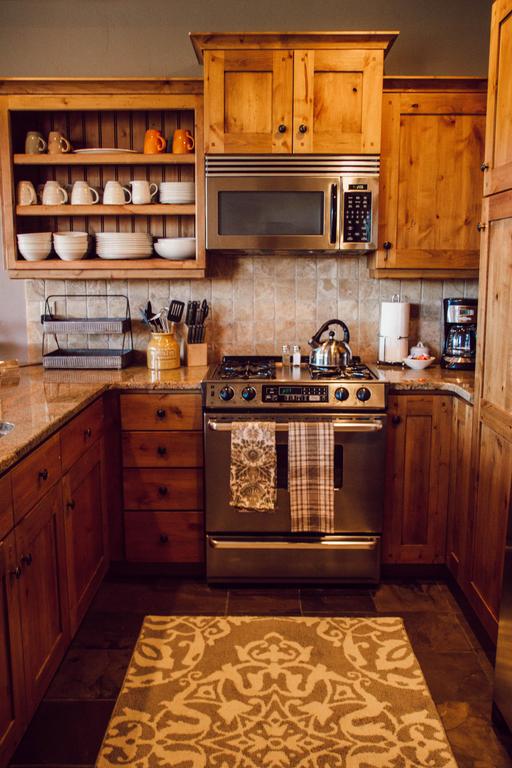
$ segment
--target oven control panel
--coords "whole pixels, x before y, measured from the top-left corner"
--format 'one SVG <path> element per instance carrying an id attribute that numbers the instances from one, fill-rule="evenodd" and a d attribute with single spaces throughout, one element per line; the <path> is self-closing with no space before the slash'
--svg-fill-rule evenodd
<path id="1" fill-rule="evenodd" d="M 262 403 L 327 403 L 329 398 L 329 387 L 320 385 L 262 385 Z"/>

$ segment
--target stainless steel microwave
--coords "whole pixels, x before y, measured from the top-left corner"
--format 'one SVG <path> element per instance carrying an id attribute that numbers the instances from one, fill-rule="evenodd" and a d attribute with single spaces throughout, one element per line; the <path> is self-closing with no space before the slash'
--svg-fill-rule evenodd
<path id="1" fill-rule="evenodd" d="M 379 155 L 327 156 L 323 155 L 208 155 L 206 159 L 206 246 L 209 250 L 236 251 L 259 251 L 276 250 L 365 253 L 376 249 L 377 237 Z"/>

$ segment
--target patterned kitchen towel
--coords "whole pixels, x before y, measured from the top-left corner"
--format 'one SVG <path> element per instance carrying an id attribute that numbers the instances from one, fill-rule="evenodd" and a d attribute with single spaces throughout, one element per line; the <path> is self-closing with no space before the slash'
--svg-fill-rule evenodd
<path id="1" fill-rule="evenodd" d="M 328 422 L 307 423 L 301 422 L 291 422 L 289 426 L 288 467 L 288 484 L 290 496 L 291 528 L 294 532 L 308 531 L 329 533 L 334 531 L 334 432 L 332 423 Z"/>
<path id="2" fill-rule="evenodd" d="M 273 422 L 251 422 L 234 422 L 231 430 L 230 505 L 245 510 L 273 511 L 275 507 L 276 495 L 276 459 L 275 426 Z"/>

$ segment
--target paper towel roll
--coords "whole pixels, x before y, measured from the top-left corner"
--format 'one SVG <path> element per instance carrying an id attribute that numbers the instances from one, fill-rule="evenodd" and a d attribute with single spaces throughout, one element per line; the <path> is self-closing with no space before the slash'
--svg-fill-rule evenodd
<path id="1" fill-rule="evenodd" d="M 380 362 L 395 363 L 402 362 L 404 358 L 408 356 L 408 337 L 398 339 L 397 337 L 379 336 L 379 356 L 378 358 Z"/>
<path id="2" fill-rule="evenodd" d="M 400 337 L 408 337 L 409 331 L 410 303 L 406 302 L 381 302 L 381 308 L 380 329 L 379 336 L 393 337 L 397 339 Z"/>

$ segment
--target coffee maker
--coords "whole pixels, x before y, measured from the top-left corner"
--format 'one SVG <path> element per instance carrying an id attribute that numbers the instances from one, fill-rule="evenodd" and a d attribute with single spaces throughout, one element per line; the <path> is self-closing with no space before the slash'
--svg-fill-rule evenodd
<path id="1" fill-rule="evenodd" d="M 451 369 L 474 370 L 475 366 L 476 346 L 477 312 L 477 299 L 447 298 L 444 302 L 444 340 L 443 353 L 441 359 L 441 367 Z"/>

